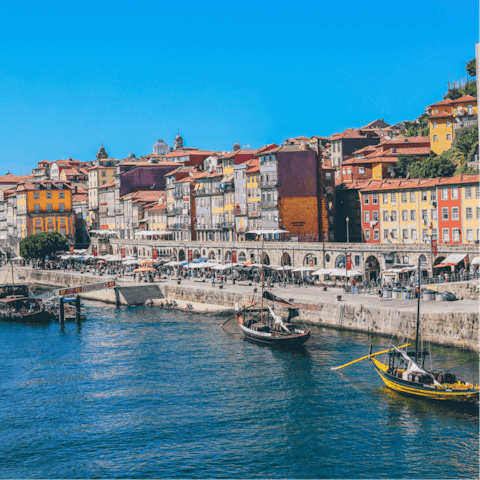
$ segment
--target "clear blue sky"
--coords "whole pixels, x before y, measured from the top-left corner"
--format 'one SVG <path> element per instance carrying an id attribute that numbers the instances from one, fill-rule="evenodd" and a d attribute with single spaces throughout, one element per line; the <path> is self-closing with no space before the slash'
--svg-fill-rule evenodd
<path id="1" fill-rule="evenodd" d="M 255 2 L 69 1 L 2 2 L 2 40 L 0 44 L 0 175 L 29 170 L 41 159 L 75 158 L 92 161 L 102 141 L 111 156 L 123 159 L 130 151 L 138 155 L 151 153 L 153 143 L 161 137 L 171 145 L 179 127 L 187 146 L 229 151 L 235 141 L 255 147 L 299 135 L 329 135 L 349 127 L 359 127 L 379 117 L 390 123 L 418 117 L 427 105 L 442 98 L 448 81 L 465 75 L 464 64 L 473 57 L 478 35 L 478 0 L 430 0 L 372 3 L 346 0 L 342 2 Z"/>

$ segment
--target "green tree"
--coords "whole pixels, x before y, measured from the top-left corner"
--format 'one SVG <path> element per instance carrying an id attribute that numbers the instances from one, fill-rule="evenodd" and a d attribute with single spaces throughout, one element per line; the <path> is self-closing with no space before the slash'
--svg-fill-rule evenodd
<path id="1" fill-rule="evenodd" d="M 467 83 L 463 88 L 463 95 L 468 95 L 472 96 L 476 98 L 477 96 L 477 86 L 475 81 L 471 81 L 473 82 L 467 82 Z"/>
<path id="2" fill-rule="evenodd" d="M 452 145 L 454 147 L 461 151 L 465 157 L 466 160 L 475 153 L 476 148 L 478 144 L 478 124 L 473 127 L 467 128 L 461 130 L 457 133 L 454 141 Z"/>
<path id="3" fill-rule="evenodd" d="M 24 239 L 22 241 L 20 245 L 20 255 L 25 258 L 40 258 L 43 262 L 46 257 L 55 254 L 58 252 L 62 252 L 67 250 L 67 243 L 65 238 L 55 231 L 50 232 L 43 232 L 29 235 Z"/>
<path id="4" fill-rule="evenodd" d="M 454 175 L 467 174 L 478 174 L 479 170 L 476 168 L 472 166 L 468 166 L 467 162 L 463 162 L 465 163 L 460 164 L 457 168 Z"/>
<path id="5" fill-rule="evenodd" d="M 395 178 L 406 178 L 410 171 L 411 165 L 416 162 L 420 161 L 420 157 L 413 157 L 408 155 L 400 154 L 397 161 L 393 166 Z"/>
<path id="6" fill-rule="evenodd" d="M 466 67 L 467 74 L 473 77 L 477 76 L 476 75 L 476 60 L 474 57 L 473 59 L 466 63 Z"/>
<path id="7" fill-rule="evenodd" d="M 428 157 L 421 161 L 415 161 L 410 167 L 409 172 L 411 178 L 427 178 L 450 177 L 454 174 L 456 167 L 451 160 L 447 158 L 441 155 L 436 157 Z"/>
<path id="8" fill-rule="evenodd" d="M 463 96 L 463 89 L 459 88 L 453 88 L 446 94 L 444 98 L 447 99 L 455 100 Z"/>

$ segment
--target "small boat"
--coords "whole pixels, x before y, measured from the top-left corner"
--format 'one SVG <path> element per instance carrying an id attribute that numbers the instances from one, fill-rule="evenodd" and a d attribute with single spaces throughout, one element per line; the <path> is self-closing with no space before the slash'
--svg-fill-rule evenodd
<path id="1" fill-rule="evenodd" d="M 236 315 L 240 327 L 247 339 L 264 344 L 292 347 L 297 347 L 306 343 L 311 335 L 311 329 L 301 329 L 297 328 L 289 321 L 298 315 L 298 311 L 294 305 L 266 291 L 265 290 L 262 297 L 280 304 L 289 309 L 289 314 L 287 322 L 283 322 L 282 316 L 276 314 L 269 305 L 268 310 L 264 310 L 263 303 L 261 308 L 248 307 Z"/>
<path id="2" fill-rule="evenodd" d="M 425 358 L 428 354 L 427 350 L 419 351 L 419 342 L 420 311 L 421 289 L 421 276 L 419 273 L 416 337 L 415 351 L 404 350 L 393 345 L 386 353 L 389 363 L 380 362 L 371 351 L 368 357 L 373 364 L 376 371 L 380 376 L 387 387 L 401 394 L 435 400 L 461 402 L 479 402 L 479 385 L 463 381 L 457 380 L 454 373 L 442 371 L 427 371 L 424 366 Z M 421 271 L 420 259 L 417 270 Z"/>
<path id="3" fill-rule="evenodd" d="M 49 311 L 46 310 L 45 307 L 41 301 L 32 297 L 27 297 L 19 295 L 13 295 L 0 299 L 0 321 L 27 324 L 50 324 L 52 320 L 52 316 Z"/>
<path id="4" fill-rule="evenodd" d="M 76 316 L 76 308 L 75 304 L 68 303 L 64 303 L 64 315 L 65 321 L 76 321 L 77 317 Z M 80 309 L 80 316 L 79 320 L 82 321 L 86 320 L 86 310 L 83 304 L 81 304 Z"/>

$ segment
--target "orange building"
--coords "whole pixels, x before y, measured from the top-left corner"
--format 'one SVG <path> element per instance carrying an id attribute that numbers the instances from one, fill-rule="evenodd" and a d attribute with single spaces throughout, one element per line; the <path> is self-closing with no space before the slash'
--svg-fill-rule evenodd
<path id="1" fill-rule="evenodd" d="M 72 190 L 69 184 L 61 182 L 46 181 L 26 183 L 19 184 L 16 188 L 17 204 L 17 229 L 20 237 L 24 238 L 29 234 L 47 231 L 57 231 L 62 235 L 67 237 L 74 238 L 75 234 L 75 214 L 72 208 Z"/>

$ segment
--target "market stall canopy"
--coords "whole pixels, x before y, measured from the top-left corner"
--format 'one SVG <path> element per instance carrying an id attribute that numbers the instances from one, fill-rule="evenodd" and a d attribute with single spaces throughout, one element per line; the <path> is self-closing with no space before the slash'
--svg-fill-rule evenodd
<path id="1" fill-rule="evenodd" d="M 134 256 L 127 256 L 122 260 L 126 261 L 131 260 L 135 260 L 138 259 Z"/>
<path id="2" fill-rule="evenodd" d="M 352 270 L 348 270 L 347 272 L 347 276 L 350 277 L 362 276 L 364 274 L 358 271 Z"/>
<path id="3" fill-rule="evenodd" d="M 259 235 L 278 234 L 286 233 L 290 233 L 289 231 L 278 229 L 261 229 L 257 230 L 249 230 L 248 233 L 251 233 Z"/>
<path id="4" fill-rule="evenodd" d="M 17 260 L 24 260 L 24 258 L 20 256 L 18 256 L 12 259 L 12 260 L 16 261 Z"/>
<path id="5" fill-rule="evenodd" d="M 471 265 L 480 265 L 480 257 L 478 256 L 474 258 L 473 259 L 471 263 Z"/>
<path id="6" fill-rule="evenodd" d="M 455 266 L 463 260 L 467 255 L 462 253 L 458 254 L 451 254 L 446 257 L 440 264 L 434 266 L 434 268 L 438 268 L 451 266 Z"/>
<path id="7" fill-rule="evenodd" d="M 155 235 L 159 236 L 172 235 L 172 232 L 164 231 L 152 231 L 146 230 L 144 231 L 135 233 L 135 236 L 141 237 L 142 236 L 155 236 Z"/>
<path id="8" fill-rule="evenodd" d="M 122 262 L 124 266 L 125 265 L 134 265 L 138 264 L 138 261 L 136 260 L 127 260 Z"/>
<path id="9" fill-rule="evenodd" d="M 89 233 L 90 234 L 101 236 L 117 235 L 118 237 L 118 232 L 115 230 L 106 229 L 104 230 L 90 230 Z"/>
<path id="10" fill-rule="evenodd" d="M 316 270 L 316 271 L 311 274 L 313 275 L 326 275 L 331 273 L 332 269 L 321 268 L 323 269 Z"/>
<path id="11" fill-rule="evenodd" d="M 314 268 L 309 267 L 305 266 L 301 266 L 303 267 L 298 267 L 294 269 L 293 268 L 293 272 L 307 272 L 314 271 Z"/>

